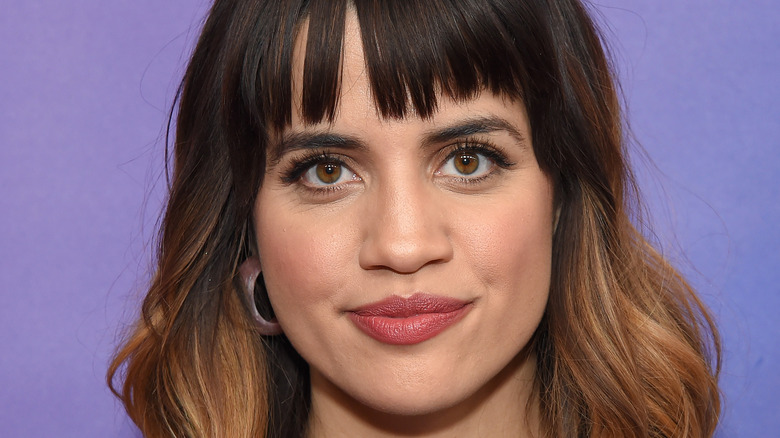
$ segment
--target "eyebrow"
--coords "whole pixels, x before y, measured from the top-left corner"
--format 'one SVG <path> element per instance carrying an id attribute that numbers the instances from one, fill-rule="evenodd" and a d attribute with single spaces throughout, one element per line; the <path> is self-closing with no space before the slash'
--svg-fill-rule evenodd
<path id="1" fill-rule="evenodd" d="M 477 134 L 493 133 L 499 131 L 506 131 L 521 146 L 527 145 L 526 137 L 518 129 L 505 119 L 497 116 L 485 116 L 479 117 L 471 118 L 457 122 L 454 125 L 439 129 L 433 130 L 425 135 L 423 142 L 423 147 L 448 142 Z"/>
<path id="2" fill-rule="evenodd" d="M 438 144 L 445 143 L 477 134 L 493 133 L 499 131 L 504 131 L 514 138 L 519 145 L 524 147 L 528 144 L 525 135 L 521 132 L 507 120 L 497 116 L 483 116 L 457 121 L 453 125 L 431 130 L 423 135 L 422 149 Z M 311 150 L 333 148 L 352 150 L 366 150 L 367 146 L 365 142 L 353 136 L 324 132 L 298 132 L 284 135 L 281 141 L 269 148 L 268 163 L 272 166 L 276 165 L 286 153 L 300 150 Z"/>
<path id="3" fill-rule="evenodd" d="M 362 141 L 354 137 L 331 133 L 304 132 L 296 133 L 286 134 L 279 143 L 269 148 L 268 159 L 269 164 L 273 166 L 277 164 L 285 154 L 298 150 L 313 150 L 327 148 L 352 149 L 366 149 L 366 144 Z"/>

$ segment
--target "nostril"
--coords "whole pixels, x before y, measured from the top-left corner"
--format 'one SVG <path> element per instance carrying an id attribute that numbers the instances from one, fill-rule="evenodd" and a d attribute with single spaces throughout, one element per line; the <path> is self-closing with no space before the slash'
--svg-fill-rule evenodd
<path id="1" fill-rule="evenodd" d="M 363 225 L 363 238 L 360 251 L 360 264 L 363 269 L 386 269 L 399 273 L 413 273 L 428 265 L 444 263 L 451 259 L 453 250 L 447 230 L 447 215 L 441 214 L 442 209 L 437 206 L 436 192 L 428 191 L 424 184 L 403 184 L 408 178 L 401 178 L 391 181 L 393 187 L 385 186 L 383 190 L 367 200 Z"/>
<path id="2" fill-rule="evenodd" d="M 391 230 L 377 231 L 363 241 L 360 252 L 360 264 L 363 269 L 387 269 L 403 274 L 414 273 L 428 265 L 445 263 L 453 258 L 453 248 L 446 233 L 441 229 L 428 228 L 414 233 L 397 233 Z"/>

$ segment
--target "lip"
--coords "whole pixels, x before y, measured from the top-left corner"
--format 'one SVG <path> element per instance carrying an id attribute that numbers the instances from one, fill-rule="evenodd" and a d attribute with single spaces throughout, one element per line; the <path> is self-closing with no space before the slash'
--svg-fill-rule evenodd
<path id="1" fill-rule="evenodd" d="M 404 298 L 394 295 L 380 301 L 363 306 L 348 312 L 349 317 L 356 326 L 369 336 L 380 342 L 393 345 L 410 345 L 420 343 L 436 336 L 463 318 L 472 307 L 470 302 L 448 297 L 417 293 L 408 298 Z"/>

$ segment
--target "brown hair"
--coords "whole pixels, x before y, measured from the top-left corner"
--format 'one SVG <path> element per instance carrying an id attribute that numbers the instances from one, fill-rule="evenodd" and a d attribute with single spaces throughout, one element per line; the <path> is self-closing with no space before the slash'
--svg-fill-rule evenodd
<path id="1" fill-rule="evenodd" d="M 189 64 L 180 91 L 169 200 L 160 232 L 156 273 L 142 307 L 142 317 L 110 366 L 107 380 L 145 436 L 235 437 L 240 436 L 292 437 L 304 435 L 309 406 L 308 366 L 283 337 L 259 337 L 236 280 L 238 264 L 252 252 L 251 206 L 263 179 L 269 134 L 290 122 L 292 107 L 291 72 L 293 44 L 303 23 L 309 23 L 301 111 L 306 121 L 332 119 L 338 104 L 341 50 L 346 11 L 353 7 L 360 24 L 368 73 L 376 106 L 384 117 L 404 117 L 412 111 L 425 118 L 435 112 L 440 93 L 461 101 L 484 91 L 523 100 L 529 115 L 535 153 L 541 167 L 553 178 L 560 215 L 553 241 L 553 270 L 548 307 L 532 343 L 537 355 L 536 389 L 541 405 L 543 435 L 558 437 L 707 437 L 713 435 L 721 408 L 717 380 L 720 346 L 712 318 L 683 277 L 647 242 L 634 223 L 639 206 L 631 172 L 627 165 L 620 106 L 603 43 L 585 7 L 578 0 L 433 0 L 429 1 L 351 0 L 216 0 Z M 259 302 L 262 312 L 271 312 L 267 303 Z"/>

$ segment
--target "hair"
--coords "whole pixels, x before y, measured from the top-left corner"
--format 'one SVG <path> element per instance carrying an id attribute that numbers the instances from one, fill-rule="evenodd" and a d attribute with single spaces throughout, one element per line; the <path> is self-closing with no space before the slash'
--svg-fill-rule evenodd
<path id="1" fill-rule="evenodd" d="M 534 151 L 541 168 L 553 179 L 559 217 L 553 239 L 551 290 L 546 311 L 530 345 L 537 357 L 535 392 L 540 404 L 542 435 L 549 437 L 710 437 L 715 431 L 720 411 L 719 389 L 720 345 L 713 319 L 686 280 L 653 248 L 641 231 L 637 191 L 627 160 L 627 135 L 604 43 L 585 5 L 576 0 L 444 0 L 418 1 L 364 0 L 215 0 L 179 89 L 168 203 L 158 236 L 157 269 L 142 305 L 141 317 L 110 365 L 107 381 L 145 437 L 291 437 L 304 435 L 310 404 L 308 366 L 284 337 L 258 336 L 237 279 L 237 267 L 255 248 L 250 212 L 265 172 L 265 152 L 273 133 L 289 125 L 293 109 L 292 70 L 293 46 L 303 25 L 308 25 L 300 112 L 307 123 L 333 119 L 338 103 L 345 16 L 352 9 L 358 18 L 373 100 L 382 118 L 431 117 L 441 95 L 463 101 L 485 91 L 523 101 L 528 111 Z M 262 312 L 270 312 L 262 292 L 258 300 Z"/>

